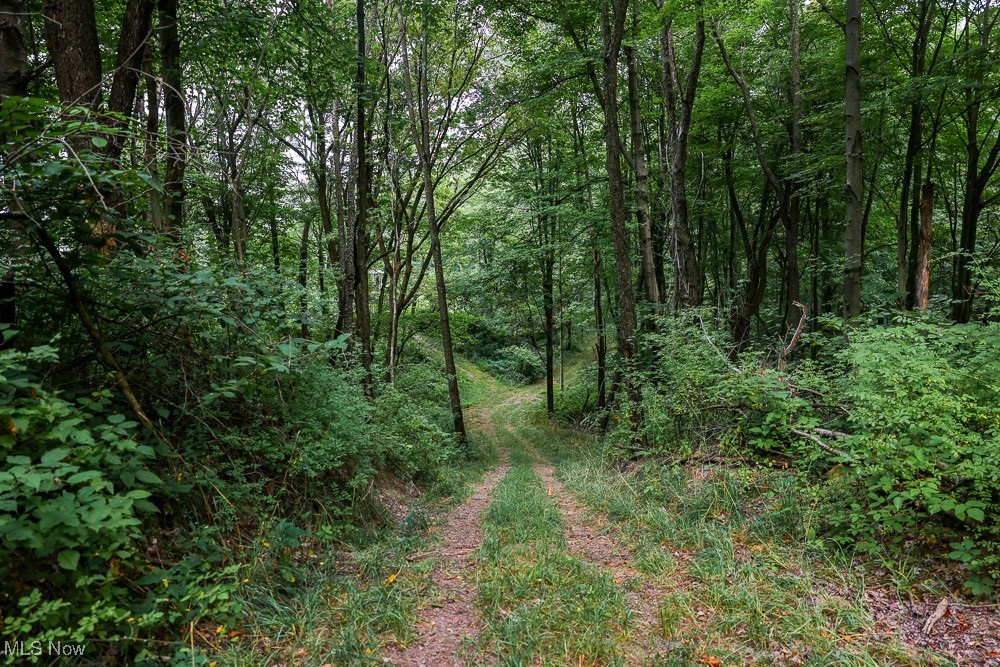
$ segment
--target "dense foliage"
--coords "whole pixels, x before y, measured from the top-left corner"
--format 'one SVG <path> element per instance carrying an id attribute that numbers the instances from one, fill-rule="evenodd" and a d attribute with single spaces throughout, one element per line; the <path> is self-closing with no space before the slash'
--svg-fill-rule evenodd
<path id="1" fill-rule="evenodd" d="M 545 382 L 548 414 L 600 432 L 610 452 L 688 463 L 724 460 L 789 467 L 825 513 L 816 540 L 953 563 L 951 575 L 976 595 L 992 595 L 1000 578 L 1000 191 L 1000 46 L 993 3 L 938 0 L 826 3 L 607 0 L 600 3 L 319 2 L 189 4 L 168 0 L 0 0 L 0 561 L 8 588 L 0 599 L 3 637 L 87 642 L 95 661 L 207 662 L 198 632 L 238 627 L 251 592 L 300 583 L 303 554 L 335 549 L 392 523 L 373 489 L 396 480 L 448 497 L 482 444 L 468 437 L 463 409 L 493 397 L 475 381 L 485 372 L 511 385 Z"/>

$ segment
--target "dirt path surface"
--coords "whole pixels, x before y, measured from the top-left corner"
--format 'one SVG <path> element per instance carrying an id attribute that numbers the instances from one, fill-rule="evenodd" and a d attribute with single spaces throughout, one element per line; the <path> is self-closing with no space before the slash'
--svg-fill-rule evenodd
<path id="1" fill-rule="evenodd" d="M 588 510 L 575 499 L 555 476 L 553 467 L 539 462 L 535 467 L 535 471 L 559 507 L 565 527 L 569 551 L 578 558 L 608 570 L 612 575 L 616 584 L 624 586 L 631 611 L 635 615 L 637 622 L 631 634 L 633 659 L 645 661 L 655 656 L 660 657 L 670 648 L 658 633 L 658 600 L 663 594 L 650 580 L 635 569 L 629 552 L 619 544 L 610 532 L 607 522 L 604 518 Z"/>
<path id="2" fill-rule="evenodd" d="M 473 556 L 481 541 L 480 517 L 489 504 L 495 487 L 508 471 L 507 464 L 502 464 L 485 476 L 468 499 L 448 515 L 445 524 L 437 533 L 441 544 L 425 557 L 437 559 L 439 563 L 432 576 L 438 597 L 429 602 L 427 607 L 421 610 L 417 625 L 418 641 L 407 647 L 389 646 L 382 654 L 387 663 L 401 667 L 440 667 L 466 665 L 482 627 L 478 612 L 474 609 L 475 587 Z"/>

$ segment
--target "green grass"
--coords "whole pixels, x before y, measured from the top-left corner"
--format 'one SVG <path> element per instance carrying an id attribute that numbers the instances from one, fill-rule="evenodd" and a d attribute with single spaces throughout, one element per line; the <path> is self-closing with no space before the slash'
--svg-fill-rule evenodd
<path id="1" fill-rule="evenodd" d="M 306 667 L 334 664 L 348 666 L 382 664 L 378 649 L 390 638 L 405 641 L 412 639 L 417 604 L 430 584 L 430 573 L 434 563 L 427 561 L 410 563 L 405 556 L 424 543 L 424 538 L 393 534 L 354 553 L 349 561 L 343 558 L 338 562 L 330 544 L 323 556 L 316 555 L 297 569 L 296 582 L 289 583 L 277 576 L 261 576 L 242 588 L 240 599 L 244 607 L 244 621 L 236 638 L 228 638 L 225 632 L 218 634 L 211 660 L 219 666 L 231 665 L 294 664 Z"/>
<path id="2" fill-rule="evenodd" d="M 656 580 L 665 593 L 660 602 L 659 619 L 663 635 L 680 643 L 676 664 L 691 664 L 685 656 L 714 655 L 727 664 L 777 665 L 781 664 L 878 666 L 896 664 L 951 664 L 947 659 L 906 649 L 893 637 L 872 634 L 873 621 L 863 602 L 863 573 L 856 572 L 848 554 L 822 546 L 812 535 L 808 501 L 799 495 L 784 472 L 745 469 L 735 473 L 725 469 L 686 470 L 645 462 L 618 472 L 589 440 L 558 433 L 548 435 L 546 452 L 569 489 L 592 508 L 607 515 L 632 553 L 638 569 Z"/>
<path id="3" fill-rule="evenodd" d="M 630 615 L 623 593 L 608 574 L 568 554 L 562 523 L 557 506 L 546 494 L 540 480 L 532 470 L 533 460 L 509 431 L 503 438 L 510 452 L 511 471 L 498 486 L 484 522 L 484 541 L 478 556 L 479 571 L 478 604 L 483 613 L 486 629 L 481 639 L 486 652 L 496 654 L 502 665 L 526 665 L 626 664 L 621 647 L 627 637 Z"/>

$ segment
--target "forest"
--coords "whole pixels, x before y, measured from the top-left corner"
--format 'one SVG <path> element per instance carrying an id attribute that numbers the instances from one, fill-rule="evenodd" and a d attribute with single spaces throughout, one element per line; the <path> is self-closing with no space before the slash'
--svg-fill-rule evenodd
<path id="1" fill-rule="evenodd" d="M 3 664 L 160 665 L 1000 665 L 1000 8 L 990 0 L 346 0 L 0 0 L 0 660 Z"/>

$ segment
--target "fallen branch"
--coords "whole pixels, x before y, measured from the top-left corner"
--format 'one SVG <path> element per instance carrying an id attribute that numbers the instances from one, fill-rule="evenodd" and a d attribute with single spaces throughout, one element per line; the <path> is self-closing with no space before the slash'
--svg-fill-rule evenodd
<path id="1" fill-rule="evenodd" d="M 930 634 L 935 624 L 946 615 L 949 605 L 949 599 L 945 596 L 937 606 L 934 611 L 925 623 L 922 630 L 924 634 Z"/>
<path id="2" fill-rule="evenodd" d="M 802 311 L 798 324 L 788 345 L 779 355 L 779 360 L 782 364 L 789 355 L 793 352 L 803 332 L 808 315 L 808 310 L 806 306 L 796 300 L 791 303 Z"/>
<path id="3" fill-rule="evenodd" d="M 820 436 L 827 437 L 844 438 L 851 437 L 851 434 L 846 433 L 817 427 L 812 428 L 812 432 Z"/>
<path id="4" fill-rule="evenodd" d="M 841 450 L 839 450 L 827 444 L 811 433 L 795 429 L 791 429 L 792 433 L 801 437 L 808 439 L 816 444 L 822 449 L 828 453 L 845 459 L 850 462 L 854 463 L 854 457 L 850 454 Z"/>

